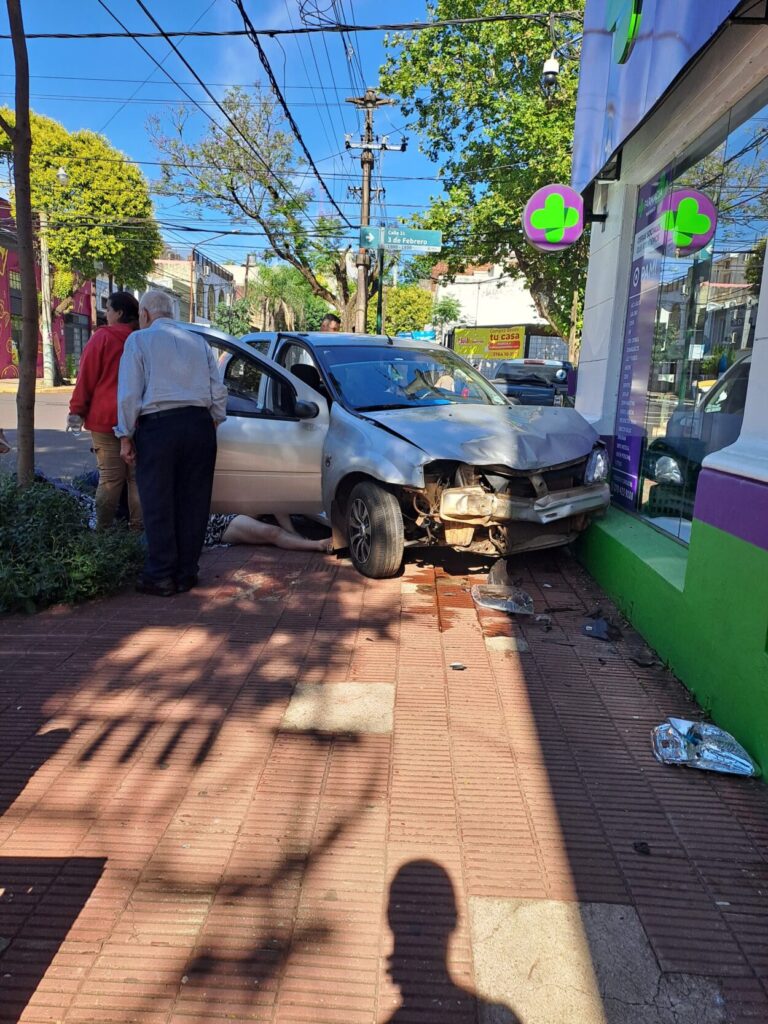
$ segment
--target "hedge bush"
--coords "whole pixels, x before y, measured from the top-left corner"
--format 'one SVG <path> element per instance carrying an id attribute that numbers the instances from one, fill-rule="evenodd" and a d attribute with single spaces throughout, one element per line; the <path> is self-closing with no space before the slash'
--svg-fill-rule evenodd
<path id="1" fill-rule="evenodd" d="M 37 482 L 25 490 L 18 490 L 13 476 L 0 475 L 0 612 L 35 611 L 55 603 L 74 603 L 115 592 L 136 576 L 144 557 L 140 538 L 121 526 L 97 533 L 88 527 L 89 512 L 74 496 L 59 490 L 50 484 Z"/>

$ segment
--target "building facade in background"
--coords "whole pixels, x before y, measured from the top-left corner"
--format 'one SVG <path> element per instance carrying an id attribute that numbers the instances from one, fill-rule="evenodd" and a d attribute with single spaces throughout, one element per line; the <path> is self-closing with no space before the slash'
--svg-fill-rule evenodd
<path id="1" fill-rule="evenodd" d="M 0 198 L 0 379 L 14 379 L 18 377 L 19 348 L 22 327 L 21 312 L 21 279 L 18 262 L 15 226 L 8 201 Z M 52 340 L 56 362 L 62 377 L 67 378 L 75 375 L 82 349 L 92 332 L 94 320 L 94 304 L 92 300 L 93 283 L 88 281 L 82 283 L 70 300 L 63 304 L 60 296 L 52 301 Z M 42 349 L 38 355 L 38 377 L 43 375 Z M 40 287 L 40 269 L 38 264 L 36 270 L 38 291 Z M 56 314 L 56 309 L 63 305 L 67 312 Z"/>
<path id="2" fill-rule="evenodd" d="M 167 288 L 177 297 L 179 304 L 178 319 L 209 325 L 219 304 L 231 305 L 235 299 L 235 282 L 232 272 L 211 260 L 198 250 L 194 249 L 186 259 L 171 253 L 155 261 L 155 274 L 167 280 Z"/>
<path id="3" fill-rule="evenodd" d="M 481 326 L 503 324 L 546 324 L 537 311 L 523 280 L 515 279 L 504 273 L 501 267 L 489 264 L 469 267 L 456 276 L 453 281 L 442 281 L 441 276 L 448 269 L 445 263 L 437 263 L 432 272 L 432 286 L 436 303 L 445 298 L 454 298 L 460 303 L 461 315 L 457 322 L 469 326 Z"/>
<path id="4" fill-rule="evenodd" d="M 644 0 L 638 33 L 609 0 L 587 0 L 574 149 L 573 184 L 606 222 L 593 224 L 576 405 L 611 447 L 614 508 L 604 522 L 592 528 L 580 550 L 590 569 L 619 602 L 633 622 L 725 728 L 737 734 L 768 769 L 768 338 L 768 290 L 764 273 L 768 217 L 768 27 L 755 18 L 754 4 L 725 0 Z M 658 247 L 657 225 L 670 223 L 666 211 L 671 195 L 704 195 L 717 210 L 716 228 L 697 252 L 682 244 L 672 251 Z"/>

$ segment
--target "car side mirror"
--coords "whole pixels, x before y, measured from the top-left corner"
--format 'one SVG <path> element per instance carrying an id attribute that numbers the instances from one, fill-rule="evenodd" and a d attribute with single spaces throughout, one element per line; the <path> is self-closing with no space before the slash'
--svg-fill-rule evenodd
<path id="1" fill-rule="evenodd" d="M 313 401 L 297 399 L 295 403 L 294 413 L 298 419 L 303 420 L 316 418 L 319 414 L 319 406 Z"/>

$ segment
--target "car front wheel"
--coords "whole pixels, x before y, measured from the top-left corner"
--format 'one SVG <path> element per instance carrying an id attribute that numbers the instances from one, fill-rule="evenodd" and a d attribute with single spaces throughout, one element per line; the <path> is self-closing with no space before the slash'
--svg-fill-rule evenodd
<path id="1" fill-rule="evenodd" d="M 351 492 L 347 506 L 347 535 L 351 559 L 359 572 L 367 577 L 379 579 L 394 576 L 401 566 L 404 547 L 404 534 L 402 514 L 399 504 L 394 496 L 376 483 L 366 481 L 356 484 Z"/>

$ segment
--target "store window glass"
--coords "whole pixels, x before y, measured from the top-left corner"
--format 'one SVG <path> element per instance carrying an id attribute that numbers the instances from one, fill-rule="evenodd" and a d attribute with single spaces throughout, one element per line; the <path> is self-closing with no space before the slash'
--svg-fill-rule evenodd
<path id="1" fill-rule="evenodd" d="M 768 229 L 768 95 L 736 108 L 673 165 L 640 189 L 617 421 L 613 482 L 614 499 L 686 543 L 689 539 L 698 479 L 704 457 L 737 440 L 743 419 Z M 693 255 L 660 254 L 647 245 L 647 230 L 669 190 L 684 186 L 707 194 L 718 209 L 717 231 L 707 246 Z"/>

